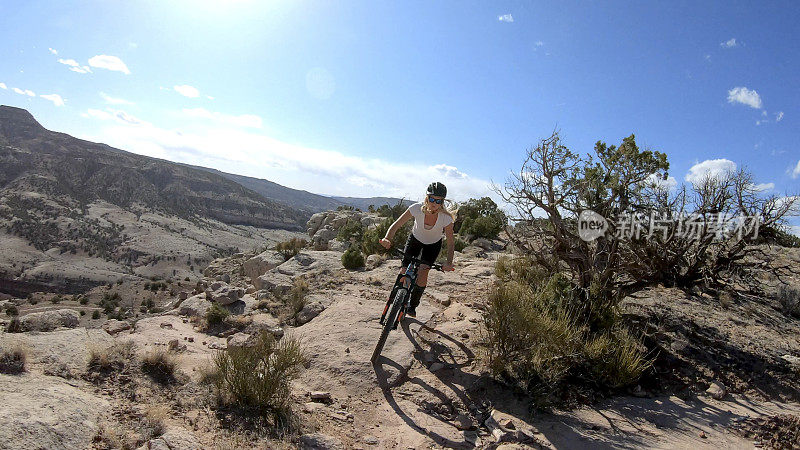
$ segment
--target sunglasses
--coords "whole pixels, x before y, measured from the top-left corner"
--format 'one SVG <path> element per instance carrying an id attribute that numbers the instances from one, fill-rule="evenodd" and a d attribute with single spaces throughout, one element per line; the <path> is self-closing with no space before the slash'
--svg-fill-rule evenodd
<path id="1" fill-rule="evenodd" d="M 444 203 L 444 199 L 438 199 L 434 197 L 430 196 L 429 195 L 428 200 L 429 202 L 433 203 L 440 204 L 440 205 Z"/>

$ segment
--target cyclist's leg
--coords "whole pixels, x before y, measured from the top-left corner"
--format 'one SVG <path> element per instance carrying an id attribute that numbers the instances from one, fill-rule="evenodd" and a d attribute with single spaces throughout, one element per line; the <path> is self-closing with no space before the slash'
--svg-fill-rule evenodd
<path id="1" fill-rule="evenodd" d="M 442 242 L 441 240 L 435 243 L 426 245 L 425 244 L 422 250 L 420 259 L 424 262 L 419 267 L 415 288 L 412 293 L 410 304 L 411 309 L 415 312 L 416 308 L 419 304 L 422 296 L 427 285 L 429 270 L 441 251 Z"/>

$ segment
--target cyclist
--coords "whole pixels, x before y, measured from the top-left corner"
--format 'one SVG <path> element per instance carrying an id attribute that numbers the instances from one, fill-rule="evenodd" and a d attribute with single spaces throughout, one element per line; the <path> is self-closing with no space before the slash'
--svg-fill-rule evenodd
<path id="1" fill-rule="evenodd" d="M 407 316 L 416 317 L 416 310 L 427 284 L 428 272 L 440 253 L 443 233 L 447 239 L 447 262 L 441 266 L 444 271 L 453 271 L 454 242 L 453 231 L 453 224 L 456 218 L 457 210 L 450 211 L 444 203 L 447 192 L 445 185 L 439 182 L 432 182 L 427 189 L 427 194 L 423 202 L 412 204 L 388 229 L 385 237 L 380 240 L 380 244 L 387 249 L 391 247 L 394 236 L 398 229 L 410 219 L 414 218 L 414 226 L 405 245 L 404 252 L 407 256 L 402 261 L 400 274 L 404 274 L 412 256 L 418 256 L 424 263 L 420 267 L 410 304 L 410 309 L 405 312 Z"/>

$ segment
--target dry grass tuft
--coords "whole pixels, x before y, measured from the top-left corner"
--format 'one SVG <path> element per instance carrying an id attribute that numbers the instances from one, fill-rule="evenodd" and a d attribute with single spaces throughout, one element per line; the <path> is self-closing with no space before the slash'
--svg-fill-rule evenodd
<path id="1" fill-rule="evenodd" d="M 132 341 L 124 341 L 126 342 L 117 343 L 109 347 L 95 347 L 90 349 L 90 355 L 88 363 L 88 371 L 91 372 L 105 374 L 121 371 L 132 362 L 135 356 L 134 345 Z"/>
<path id="2" fill-rule="evenodd" d="M 19 374 L 25 372 L 28 353 L 24 347 L 17 345 L 17 346 L 7 349 L 0 348 L 0 373 L 7 374 Z"/>
<path id="3" fill-rule="evenodd" d="M 177 381 L 176 375 L 178 362 L 175 354 L 163 349 L 157 349 L 146 354 L 142 360 L 141 364 L 141 368 L 143 372 L 151 377 L 152 379 L 161 384 L 171 384 Z"/>

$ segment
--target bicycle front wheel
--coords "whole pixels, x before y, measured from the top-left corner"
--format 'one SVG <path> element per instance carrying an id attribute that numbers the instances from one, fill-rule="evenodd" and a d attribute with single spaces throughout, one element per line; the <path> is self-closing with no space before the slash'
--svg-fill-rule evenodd
<path id="1" fill-rule="evenodd" d="M 381 353 L 389 334 L 397 320 L 404 302 L 409 291 L 405 288 L 399 288 L 396 292 L 389 311 L 385 319 L 381 334 L 370 361 L 375 362 Z"/>

